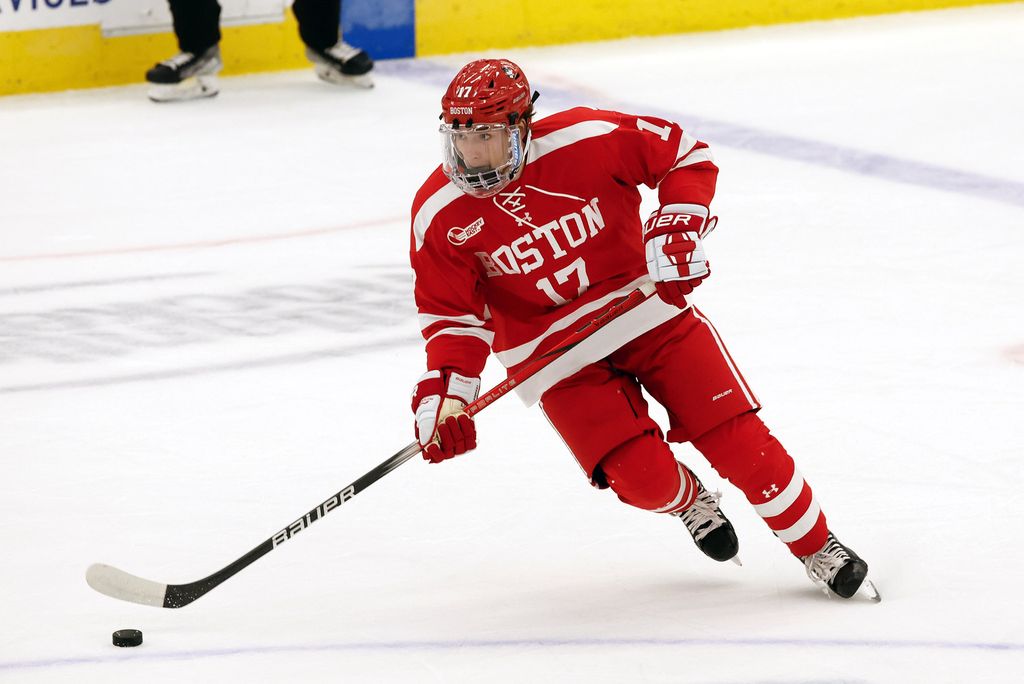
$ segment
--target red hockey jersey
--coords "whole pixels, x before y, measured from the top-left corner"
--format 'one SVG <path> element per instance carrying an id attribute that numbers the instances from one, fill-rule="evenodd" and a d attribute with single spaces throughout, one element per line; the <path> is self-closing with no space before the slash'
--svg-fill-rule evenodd
<path id="1" fill-rule="evenodd" d="M 658 189 L 660 203 L 711 204 L 718 170 L 706 145 L 685 133 L 677 124 L 660 119 L 577 107 L 534 122 L 524 172 L 495 197 L 477 198 L 463 194 L 437 169 L 417 193 L 412 208 L 411 262 L 415 275 L 415 294 L 429 369 L 452 368 L 468 376 L 480 376 L 489 350 L 512 372 L 552 346 L 575 324 L 648 281 L 643 244 L 639 184 Z M 681 312 L 654 297 L 592 337 L 518 391 L 523 400 L 532 404 L 549 385 L 619 348 L 623 344 Z"/>

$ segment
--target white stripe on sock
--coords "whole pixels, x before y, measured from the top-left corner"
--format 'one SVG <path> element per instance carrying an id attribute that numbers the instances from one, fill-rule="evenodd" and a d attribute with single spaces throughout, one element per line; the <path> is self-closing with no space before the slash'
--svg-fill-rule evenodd
<path id="1" fill-rule="evenodd" d="M 801 516 L 799 520 L 787 529 L 775 532 L 781 541 L 785 543 L 791 543 L 799 540 L 805 536 L 815 525 L 821 512 L 820 508 L 816 500 L 812 499 L 811 503 L 807 511 Z"/>
<path id="2" fill-rule="evenodd" d="M 665 506 L 655 510 L 656 513 L 663 513 L 671 511 L 681 503 L 689 498 L 690 484 L 688 476 L 687 478 L 688 473 L 684 472 L 683 466 L 677 462 L 677 466 L 679 471 L 680 481 L 680 485 L 678 493 L 674 500 Z"/>
<path id="3" fill-rule="evenodd" d="M 797 499 L 802 492 L 805 482 L 801 474 L 795 468 L 792 478 L 787 486 L 772 500 L 762 504 L 753 505 L 755 510 L 762 518 L 770 518 L 781 514 L 787 510 Z"/>

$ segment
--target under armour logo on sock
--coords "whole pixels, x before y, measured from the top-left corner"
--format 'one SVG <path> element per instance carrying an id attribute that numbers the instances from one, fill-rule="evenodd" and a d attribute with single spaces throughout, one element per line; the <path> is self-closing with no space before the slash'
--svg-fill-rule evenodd
<path id="1" fill-rule="evenodd" d="M 763 490 L 762 492 L 764 495 L 765 499 L 770 499 L 772 494 L 776 493 L 779 491 L 777 486 L 774 484 L 772 484 L 769 489 Z"/>

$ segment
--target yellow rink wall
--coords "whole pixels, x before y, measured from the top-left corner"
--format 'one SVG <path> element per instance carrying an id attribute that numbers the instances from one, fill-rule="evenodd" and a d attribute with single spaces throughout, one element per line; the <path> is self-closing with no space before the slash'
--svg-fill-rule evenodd
<path id="1" fill-rule="evenodd" d="M 416 55 L 425 55 L 530 45 L 548 45 L 574 42 L 716 30 L 802 21 L 842 18 L 865 15 L 999 3 L 1005 0 L 605 0 L 416 0 Z"/>
<path id="2" fill-rule="evenodd" d="M 147 34 L 104 38 L 98 25 L 90 25 L 0 33 L 0 95 L 61 90 L 143 82 L 145 71 L 159 61 L 178 52 L 176 38 L 170 33 Z M 281 23 L 222 28 L 222 52 L 225 65 L 224 75 L 295 68 L 308 65 L 295 20 L 290 15 Z"/>
<path id="3" fill-rule="evenodd" d="M 457 52 L 692 32 L 895 12 L 1000 3 L 1004 0 L 343 0 L 343 26 L 347 40 L 368 50 L 376 58 L 434 55 Z M 142 82 L 145 69 L 177 52 L 176 41 L 170 32 L 105 38 L 97 25 L 21 30 L 4 29 L 14 12 L 27 8 L 86 6 L 89 0 L 0 0 L 0 95 Z M 281 22 L 221 28 L 225 75 L 308 66 L 293 15 L 289 9 Z M 94 5 L 103 5 L 113 0 L 91 0 Z"/>

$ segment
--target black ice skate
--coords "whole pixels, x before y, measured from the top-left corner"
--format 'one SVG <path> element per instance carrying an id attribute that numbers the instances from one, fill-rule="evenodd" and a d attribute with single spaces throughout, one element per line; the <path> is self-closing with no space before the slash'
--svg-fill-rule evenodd
<path id="1" fill-rule="evenodd" d="M 306 46 L 306 56 L 314 65 L 315 72 L 320 79 L 328 83 L 346 85 L 353 85 L 365 88 L 373 88 L 373 82 L 369 74 L 373 67 L 373 61 L 366 52 L 340 40 L 335 45 L 322 51 Z"/>
<path id="2" fill-rule="evenodd" d="M 721 511 L 718 502 L 721 497 L 719 492 L 711 493 L 696 479 L 698 490 L 694 503 L 686 510 L 673 514 L 681 519 L 690 533 L 699 549 L 709 557 L 720 562 L 731 560 L 738 565 L 742 565 L 738 557 L 738 540 L 733 526 Z"/>
<path id="3" fill-rule="evenodd" d="M 867 580 L 868 565 L 851 549 L 839 542 L 833 534 L 829 531 L 826 543 L 817 553 L 801 558 L 810 579 L 823 588 L 826 594 L 848 599 L 852 597 L 863 587 L 866 595 L 875 602 L 881 601 L 880 596 L 872 581 Z"/>
<path id="4" fill-rule="evenodd" d="M 156 102 L 180 101 L 213 96 L 219 92 L 216 75 L 223 67 L 218 45 L 215 45 L 200 54 L 184 52 L 157 64 L 146 73 L 146 80 L 152 85 L 148 94 L 149 98 Z"/>

